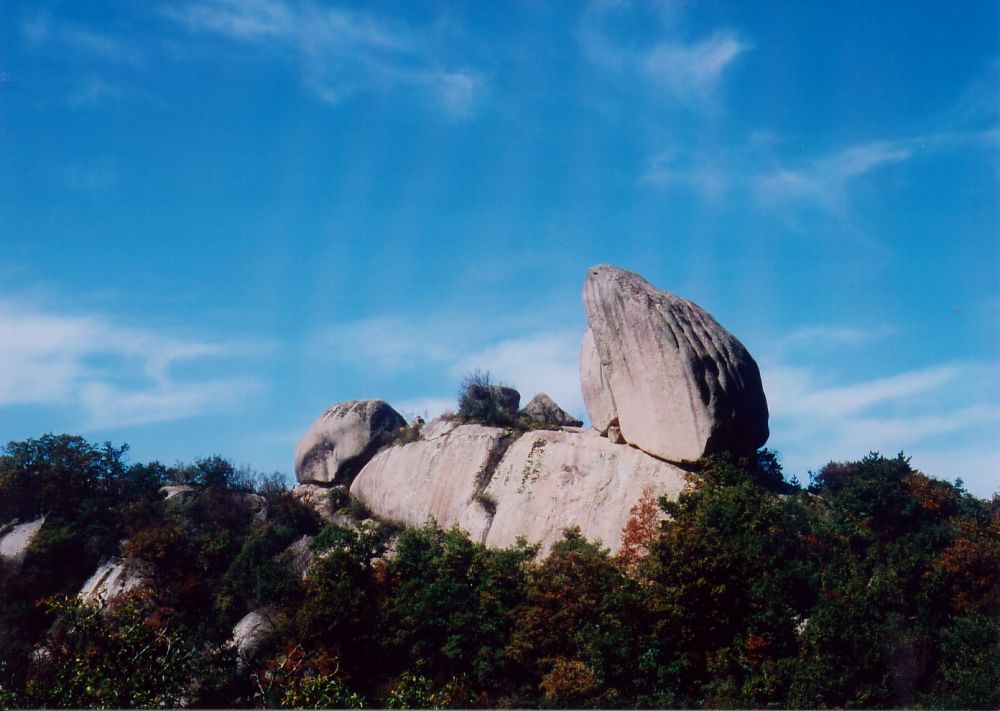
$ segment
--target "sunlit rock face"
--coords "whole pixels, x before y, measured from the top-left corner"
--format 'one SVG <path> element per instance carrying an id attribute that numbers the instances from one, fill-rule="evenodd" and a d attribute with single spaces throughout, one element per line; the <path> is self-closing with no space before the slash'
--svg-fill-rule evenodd
<path id="1" fill-rule="evenodd" d="M 519 536 L 540 545 L 544 554 L 562 536 L 564 528 L 577 526 L 588 539 L 596 539 L 615 552 L 621 544 L 621 532 L 631 510 L 646 490 L 675 497 L 684 485 L 684 471 L 632 447 L 616 445 L 592 431 L 561 430 L 518 433 L 505 429 L 471 424 L 447 427 L 442 423 L 429 423 L 426 429 L 431 438 L 382 450 L 356 477 L 350 493 L 377 518 L 406 526 L 420 526 L 432 520 L 444 528 L 459 525 L 472 539 L 496 548 L 513 545 Z"/>
<path id="2" fill-rule="evenodd" d="M 19 569 L 31 543 L 44 524 L 46 516 L 41 516 L 35 520 L 4 527 L 4 532 L 0 530 L 0 558 L 8 569 Z"/>
<path id="3" fill-rule="evenodd" d="M 742 344 L 699 306 L 673 294 L 658 290 L 638 275 L 613 266 L 599 265 L 588 270 L 583 295 L 589 327 L 581 349 L 581 385 L 590 417 L 598 432 L 617 424 L 624 441 L 668 461 L 690 462 L 716 452 L 750 453 L 764 444 L 768 437 L 768 411 L 758 366 Z"/>
<path id="4" fill-rule="evenodd" d="M 319 417 L 295 448 L 295 470 L 297 480 L 302 483 L 323 484 L 348 484 L 383 442 L 384 436 L 406 425 L 404 418 L 383 400 L 359 400 L 336 404 Z"/>

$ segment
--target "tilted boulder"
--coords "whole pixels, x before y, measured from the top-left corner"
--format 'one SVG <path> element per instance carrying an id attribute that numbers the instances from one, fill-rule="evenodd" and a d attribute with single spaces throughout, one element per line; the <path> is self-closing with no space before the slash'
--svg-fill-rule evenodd
<path id="1" fill-rule="evenodd" d="M 582 426 L 582 421 L 575 418 L 560 407 L 546 393 L 539 393 L 522 409 L 521 413 L 534 423 L 543 426 L 554 426 L 559 427 L 563 426 L 576 427 Z"/>
<path id="2" fill-rule="evenodd" d="M 617 267 L 602 265 L 589 269 L 583 295 L 591 334 L 585 336 L 581 351 L 581 384 L 589 415 L 597 430 L 605 432 L 616 420 L 625 441 L 653 455 L 670 461 L 689 462 L 715 452 L 752 453 L 768 439 L 768 411 L 758 366 L 741 343 L 695 303 L 655 288 L 640 276 Z"/>
<path id="3" fill-rule="evenodd" d="M 297 481 L 304 483 L 325 484 L 348 484 L 384 442 L 386 435 L 406 425 L 404 418 L 383 400 L 361 400 L 335 404 L 315 422 L 298 444 L 295 451 L 295 469 Z"/>

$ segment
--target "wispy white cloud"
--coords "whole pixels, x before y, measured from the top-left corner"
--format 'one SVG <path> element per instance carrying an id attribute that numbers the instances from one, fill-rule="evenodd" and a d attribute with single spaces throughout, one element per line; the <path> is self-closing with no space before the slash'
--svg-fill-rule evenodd
<path id="1" fill-rule="evenodd" d="M 723 198 L 731 186 L 732 177 L 726 163 L 717 157 L 705 153 L 694 155 L 690 152 L 676 149 L 669 149 L 656 154 L 649 160 L 645 171 L 640 178 L 641 182 L 664 188 L 689 188 L 695 191 L 705 202 L 714 203 Z"/>
<path id="2" fill-rule="evenodd" d="M 753 179 L 753 189 L 758 200 L 768 206 L 790 202 L 804 201 L 811 202 L 832 210 L 839 210 L 843 206 L 847 186 L 857 179 L 880 168 L 907 160 L 913 153 L 904 142 L 876 141 L 847 147 L 812 160 L 796 168 L 783 168 L 758 174 Z"/>
<path id="3" fill-rule="evenodd" d="M 842 326 L 819 325 L 798 328 L 780 339 L 779 347 L 790 349 L 806 349 L 813 350 L 817 348 L 855 347 L 881 340 L 897 332 L 897 328 L 887 325 L 863 328 Z"/>
<path id="4" fill-rule="evenodd" d="M 463 376 L 476 370 L 488 371 L 492 379 L 518 388 L 525 400 L 540 392 L 546 392 L 568 411 L 581 416 L 584 410 L 579 387 L 578 356 L 582 333 L 575 330 L 539 330 L 533 318 L 514 315 L 498 319 L 471 318 L 453 314 L 424 314 L 418 322 L 395 317 L 377 317 L 326 329 L 315 337 L 309 349 L 313 357 L 340 362 L 351 367 L 398 375 L 442 372 L 457 387 Z M 430 393 L 393 405 L 419 415 L 425 410 L 433 415 L 454 408 L 455 393 Z"/>
<path id="5" fill-rule="evenodd" d="M 268 50 L 299 63 L 305 86 L 321 101 L 334 105 L 355 94 L 405 89 L 427 95 L 449 115 L 458 118 L 468 116 L 482 91 L 483 79 L 475 70 L 447 63 L 429 35 L 416 28 L 385 20 L 365 11 L 324 6 L 296 0 L 196 0 L 168 10 L 167 16 L 192 32 L 213 34 L 237 42 Z"/>
<path id="6" fill-rule="evenodd" d="M 669 11 L 652 3 L 635 3 L 594 0 L 584 12 L 576 34 L 583 55 L 600 69 L 633 82 L 638 80 L 675 105 L 698 110 L 712 108 L 716 93 L 726 71 L 736 59 L 751 49 L 754 45 L 738 31 L 730 28 L 720 29 L 705 37 L 691 41 L 681 40 L 671 29 L 678 24 L 665 17 L 658 18 L 658 24 L 664 29 L 657 39 L 642 46 L 636 46 L 633 39 L 617 38 L 612 28 L 619 15 L 634 14 L 670 15 Z"/>
<path id="7" fill-rule="evenodd" d="M 178 364 L 201 362 L 210 357 L 233 356 L 239 348 L 231 344 L 165 336 L 153 331 L 123 326 L 104 316 L 67 314 L 20 300 L 7 298 L 0 300 L 0 333 L 5 334 L 0 345 L 0 408 L 21 405 L 48 405 L 67 408 L 83 414 L 82 428 L 97 429 L 184 418 L 204 413 L 230 410 L 261 387 L 255 380 L 230 376 L 185 378 L 174 375 Z"/>
<path id="8" fill-rule="evenodd" d="M 524 404 L 537 393 L 544 392 L 550 395 L 561 407 L 578 416 L 584 414 L 579 375 L 579 352 L 582 335 L 573 329 L 551 332 L 529 334 L 516 338 L 509 338 L 479 350 L 463 355 L 450 366 L 451 375 L 458 377 L 476 369 L 487 370 L 495 380 L 511 384 L 521 392 Z"/>
<path id="9" fill-rule="evenodd" d="M 56 18 L 46 11 L 41 10 L 23 16 L 20 23 L 20 32 L 23 39 L 31 46 L 62 49 L 85 53 L 91 56 L 112 62 L 139 65 L 144 59 L 142 51 L 132 43 L 112 34 L 95 30 Z"/>
<path id="10" fill-rule="evenodd" d="M 753 46 L 731 30 L 723 30 L 714 33 L 702 41 L 692 44 L 684 44 L 677 42 L 663 42 L 649 51 L 644 60 L 644 70 L 652 81 L 680 103 L 697 105 L 706 103 L 715 91 L 724 71 L 738 57 Z"/>
<path id="11" fill-rule="evenodd" d="M 878 377 L 844 373 L 836 368 L 822 369 L 814 364 L 800 365 L 804 353 L 814 351 L 798 347 L 807 343 L 828 343 L 846 351 L 854 349 L 861 353 L 882 337 L 884 330 L 869 331 L 810 326 L 777 340 L 773 353 L 761 360 L 761 370 L 771 415 L 771 437 L 769 445 L 780 452 L 787 473 L 803 477 L 808 470 L 817 470 L 829 461 L 855 460 L 873 449 L 889 455 L 901 451 L 913 456 L 913 464 L 930 475 L 948 478 L 961 476 L 976 495 L 989 496 L 1000 486 L 1000 469 L 994 435 L 1000 419 L 1000 364 L 956 361 Z"/>

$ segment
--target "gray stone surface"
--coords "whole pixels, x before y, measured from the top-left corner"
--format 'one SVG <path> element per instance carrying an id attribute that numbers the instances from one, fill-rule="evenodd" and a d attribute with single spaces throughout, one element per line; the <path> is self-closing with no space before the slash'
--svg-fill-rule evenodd
<path id="1" fill-rule="evenodd" d="M 35 520 L 10 526 L 8 531 L 0 537 L 0 557 L 8 569 L 19 569 L 32 541 L 44 524 L 46 516 L 41 516 Z"/>
<path id="2" fill-rule="evenodd" d="M 295 453 L 295 470 L 298 481 L 304 483 L 333 484 L 349 484 L 382 443 L 385 436 L 407 424 L 402 416 L 382 400 L 347 401 L 333 406 L 317 420 L 297 445 Z"/>
<path id="3" fill-rule="evenodd" d="M 526 416 L 534 423 L 538 425 L 559 427 L 563 426 L 580 427 L 583 423 L 564 410 L 545 393 L 539 393 L 521 410 L 522 414 Z"/>
<path id="4" fill-rule="evenodd" d="M 488 470 L 492 456 L 510 431 L 506 429 L 466 423 L 431 438 L 383 449 L 363 468 L 352 484 L 350 493 L 379 519 L 404 526 L 418 527 L 433 519 L 445 529 L 457 523 L 475 496 L 479 477 Z M 475 520 L 468 519 L 466 530 L 478 540 L 487 524 L 484 513 Z"/>
<path id="5" fill-rule="evenodd" d="M 593 427 L 602 434 L 606 434 L 610 426 L 617 423 L 618 417 L 615 403 L 606 379 L 596 347 L 592 330 L 588 327 L 585 331 L 581 347 L 579 370 L 583 400 Z"/>
<path id="6" fill-rule="evenodd" d="M 404 526 L 421 526 L 432 518 L 444 528 L 457 524 L 475 540 L 497 547 L 512 545 L 520 534 L 547 551 L 566 527 L 579 526 L 586 537 L 599 539 L 605 546 L 617 551 L 625 521 L 647 485 L 660 493 L 675 497 L 684 485 L 684 472 L 633 447 L 616 446 L 594 431 L 532 431 L 508 440 L 510 430 L 463 424 L 436 438 L 382 450 L 356 478 L 350 492 L 377 517 Z"/>
<path id="7" fill-rule="evenodd" d="M 233 629 L 231 642 L 237 649 L 241 656 L 250 656 L 258 649 L 260 645 L 274 629 L 279 619 L 277 611 L 270 607 L 262 607 L 247 614 L 237 622 Z"/>
<path id="8" fill-rule="evenodd" d="M 144 582 L 145 578 L 142 574 L 142 565 L 137 561 L 124 561 L 120 559 L 111 559 L 100 566 L 83 585 L 79 593 L 80 598 L 105 605 Z"/>
<path id="9" fill-rule="evenodd" d="M 507 451 L 484 491 L 484 496 L 497 506 L 484 542 L 489 546 L 502 547 L 514 544 L 519 535 L 540 544 L 542 556 L 562 537 L 564 528 L 578 526 L 585 538 L 598 540 L 614 553 L 620 548 L 622 530 L 633 507 L 648 487 L 657 494 L 675 498 L 685 485 L 684 472 L 677 467 L 649 456 L 635 448 L 614 445 L 593 430 L 580 432 L 558 431 L 535 431 L 524 434 Z"/>
<path id="10" fill-rule="evenodd" d="M 651 454 L 670 461 L 688 462 L 716 452 L 750 453 L 765 443 L 768 436 L 768 412 L 758 366 L 742 344 L 696 304 L 667 292 L 658 290 L 638 275 L 613 266 L 601 265 L 588 270 L 583 297 L 598 363 L 596 367 L 585 336 L 581 357 L 581 384 L 591 420 L 601 432 L 611 425 L 605 392 L 610 396 L 624 440 Z"/>

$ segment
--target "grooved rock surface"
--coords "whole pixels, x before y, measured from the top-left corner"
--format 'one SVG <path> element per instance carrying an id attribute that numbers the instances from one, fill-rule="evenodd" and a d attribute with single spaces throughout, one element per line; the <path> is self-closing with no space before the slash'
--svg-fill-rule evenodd
<path id="1" fill-rule="evenodd" d="M 298 444 L 295 451 L 295 470 L 297 481 L 304 483 L 337 484 L 348 484 L 381 445 L 384 435 L 406 425 L 404 418 L 383 400 L 361 400 L 336 404 L 318 418 Z"/>
<path id="2" fill-rule="evenodd" d="M 585 337 L 581 352 L 581 385 L 592 423 L 602 433 L 612 424 L 608 407 L 609 397 L 624 440 L 655 456 L 672 461 L 694 461 L 707 454 L 728 450 L 738 454 L 752 452 L 765 443 L 768 436 L 768 412 L 758 366 L 741 343 L 696 304 L 670 293 L 658 290 L 638 275 L 606 264 L 589 269 L 583 295 L 597 363 Z"/>
<path id="3" fill-rule="evenodd" d="M 480 540 L 488 522 L 487 513 L 479 508 L 479 515 L 463 515 L 473 502 L 480 476 L 484 476 L 510 430 L 474 424 L 465 424 L 448 429 L 427 425 L 435 435 L 433 439 L 423 439 L 407 444 L 383 449 L 362 470 L 351 485 L 350 493 L 378 518 L 405 526 L 421 526 L 433 517 L 441 527 L 448 528 L 462 520 L 462 525 L 476 540 Z"/>
<path id="4" fill-rule="evenodd" d="M 524 434 L 508 449 L 484 492 L 486 497 L 496 502 L 496 509 L 485 542 L 494 548 L 513 545 L 520 534 L 541 545 L 543 555 L 560 539 L 564 528 L 578 525 L 586 539 L 600 539 L 613 553 L 620 547 L 622 530 L 633 507 L 649 486 L 656 496 L 665 494 L 674 499 L 685 485 L 684 472 L 677 467 L 651 457 L 632 447 L 614 445 L 596 432 L 537 431 Z"/>
<path id="5" fill-rule="evenodd" d="M 529 417 L 534 423 L 544 426 L 561 426 L 580 427 L 583 423 L 564 410 L 545 393 L 538 393 L 522 410 L 523 414 Z"/>

